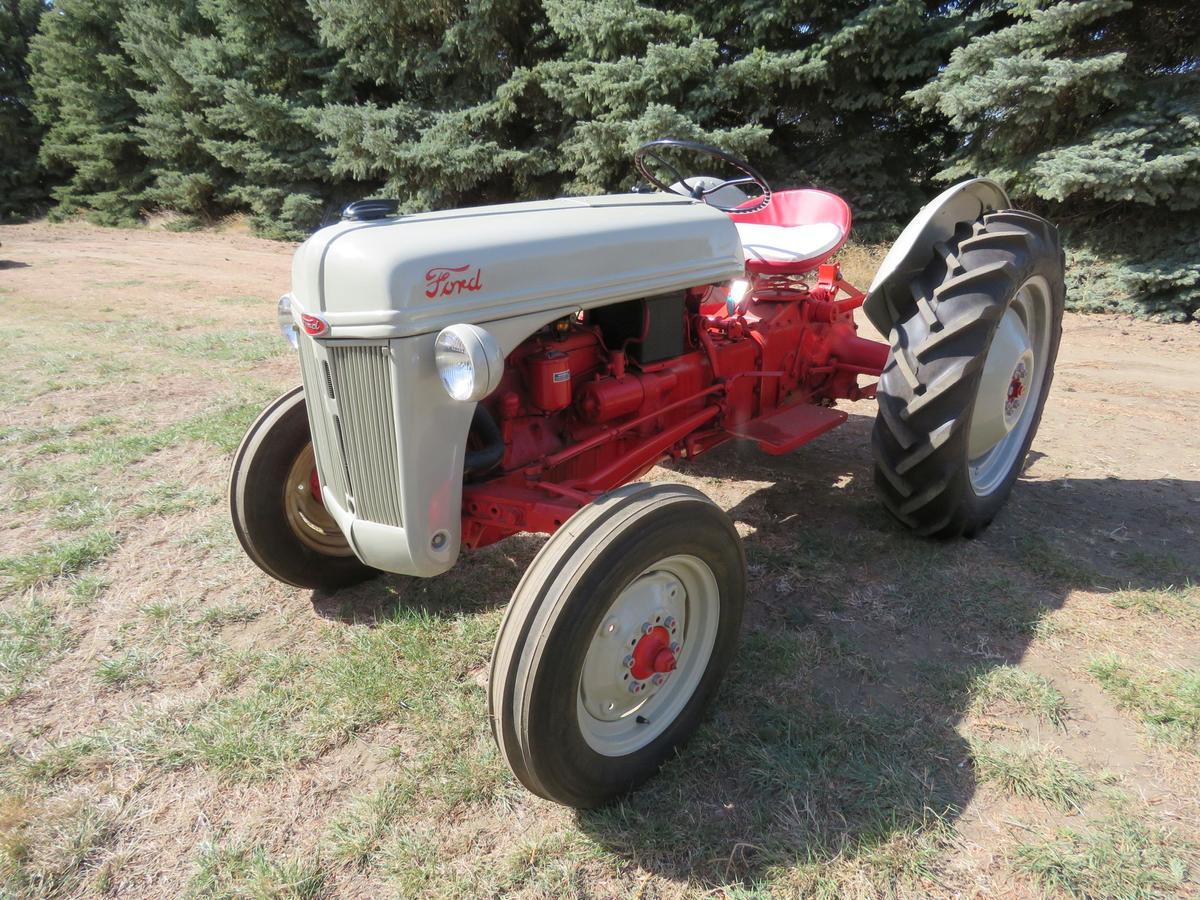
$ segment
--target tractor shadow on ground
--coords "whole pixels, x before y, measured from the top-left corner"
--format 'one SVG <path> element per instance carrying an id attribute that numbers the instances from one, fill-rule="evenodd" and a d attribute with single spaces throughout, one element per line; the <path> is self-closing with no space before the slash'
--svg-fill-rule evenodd
<path id="1" fill-rule="evenodd" d="M 31 264 L 25 262 L 5 259 L 0 259 L 0 270 L 19 268 L 26 268 L 31 267 Z"/>
<path id="2" fill-rule="evenodd" d="M 665 877 L 711 884 L 753 883 L 774 867 L 870 856 L 883 866 L 911 864 L 931 828 L 959 817 L 975 793 L 969 746 L 957 729 L 971 707 L 973 683 L 998 667 L 1020 664 L 1030 643 L 1074 591 L 1159 590 L 1200 580 L 1200 483 L 1180 480 L 1037 479 L 1042 453 L 1031 453 L 1023 479 L 995 523 L 978 539 L 941 542 L 916 538 L 886 515 L 874 492 L 869 444 L 871 419 L 855 415 L 833 433 L 789 456 L 774 458 L 733 443 L 676 469 L 727 508 L 744 535 L 749 571 L 747 611 L 739 653 L 705 726 L 659 775 L 616 806 L 578 814 L 578 826 L 605 848 Z M 385 576 L 343 591 L 312 595 L 317 614 L 367 628 L 403 609 L 450 618 L 502 608 L 546 538 L 524 534 L 476 553 L 464 553 L 453 571 L 433 580 Z M 765 485 L 745 495 L 744 481 Z"/>
<path id="3" fill-rule="evenodd" d="M 874 495 L 868 440 L 871 420 L 853 416 L 844 428 L 794 455 L 773 460 L 745 447 L 727 446 L 681 470 L 707 479 L 769 482 L 729 509 L 745 536 L 750 578 L 747 614 L 740 653 L 705 726 L 659 776 L 617 806 L 579 814 L 579 824 L 603 846 L 662 876 L 711 884 L 752 883 L 777 866 L 870 856 L 883 866 L 911 863 L 932 826 L 956 819 L 975 793 L 969 747 L 956 728 L 971 706 L 973 683 L 998 666 L 1018 665 L 1049 613 L 1063 606 L 1073 591 L 1154 590 L 1200 581 L 1200 483 L 1187 481 L 1023 480 L 992 527 L 974 541 L 931 542 L 914 537 L 887 516 Z M 1026 471 L 1036 478 L 1037 456 Z M 721 485 L 705 485 L 720 499 Z"/>

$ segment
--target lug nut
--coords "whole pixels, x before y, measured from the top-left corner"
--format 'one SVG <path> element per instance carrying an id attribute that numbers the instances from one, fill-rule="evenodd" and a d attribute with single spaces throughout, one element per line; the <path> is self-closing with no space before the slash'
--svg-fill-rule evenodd
<path id="1" fill-rule="evenodd" d="M 629 692 L 633 694 L 637 694 L 642 690 L 643 684 L 638 681 L 634 681 L 629 684 Z"/>
<path id="2" fill-rule="evenodd" d="M 642 631 L 643 635 L 648 634 L 652 631 L 653 627 L 650 622 L 645 622 L 642 627 Z"/>
<path id="3" fill-rule="evenodd" d="M 628 655 L 623 659 L 623 664 L 625 668 L 632 668 L 635 661 L 633 655 Z"/>
<path id="4" fill-rule="evenodd" d="M 674 630 L 677 623 L 674 617 L 668 615 L 663 622 L 664 627 L 665 627 L 669 630 Z"/>
<path id="5" fill-rule="evenodd" d="M 671 642 L 670 649 L 673 654 L 678 655 L 681 650 L 681 645 L 677 642 Z"/>
<path id="6" fill-rule="evenodd" d="M 666 682 L 666 676 L 660 673 L 653 676 L 652 681 L 655 686 L 660 686 Z"/>

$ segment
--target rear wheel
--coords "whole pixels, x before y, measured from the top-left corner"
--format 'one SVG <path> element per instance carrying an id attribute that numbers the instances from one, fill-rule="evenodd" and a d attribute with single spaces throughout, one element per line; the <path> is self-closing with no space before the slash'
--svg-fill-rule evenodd
<path id="1" fill-rule="evenodd" d="M 488 690 L 493 730 L 502 755 L 523 785 L 538 795 L 569 806 L 590 807 L 606 803 L 648 779 L 697 726 L 732 657 L 740 627 L 745 592 L 745 564 L 740 540 L 728 517 L 706 497 L 686 486 L 636 484 L 614 491 L 577 513 L 542 548 L 517 589 L 498 636 Z"/>
<path id="2" fill-rule="evenodd" d="M 1013 209 L 986 215 L 959 230 L 950 241 L 936 246 L 933 259 L 911 285 L 912 307 L 902 312 L 890 335 L 891 352 L 878 387 L 879 410 L 873 434 L 877 486 L 890 513 L 920 533 L 939 537 L 972 536 L 986 527 L 1000 510 L 1016 480 L 1039 424 L 1052 377 L 1060 339 L 1065 290 L 1063 257 L 1056 229 L 1042 218 Z"/>
<path id="3" fill-rule="evenodd" d="M 322 501 L 302 387 L 296 387 L 269 405 L 249 429 L 234 458 L 230 482 L 231 512 L 235 531 L 247 555 L 265 572 L 280 581 L 303 588 L 339 588 L 376 576 L 377 572 L 359 561 Z"/>

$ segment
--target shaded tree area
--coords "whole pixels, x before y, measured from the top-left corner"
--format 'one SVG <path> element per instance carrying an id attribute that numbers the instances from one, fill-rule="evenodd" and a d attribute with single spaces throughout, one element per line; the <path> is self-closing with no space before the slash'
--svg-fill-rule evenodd
<path id="1" fill-rule="evenodd" d="M 45 8 L 42 0 L 4 0 L 0 5 L 0 221 L 44 202 L 46 198 L 45 176 L 36 160 L 43 132 L 32 110 L 33 94 L 30 78 L 29 46 Z"/>
<path id="2" fill-rule="evenodd" d="M 1200 308 L 1200 278 L 1194 258 L 1200 218 L 1200 103 L 1196 69 L 1200 26 L 1188 0 L 794 0 L 678 3 L 673 0 L 353 0 L 92 0 L 0 0 L 0 117 L 0 214 L 36 209 L 50 191 L 57 216 L 85 214 L 104 222 L 131 221 L 153 210 L 174 210 L 202 223 L 232 212 L 247 212 L 260 234 L 300 238 L 352 197 L 393 196 L 408 210 L 627 189 L 634 183 L 630 157 L 639 142 L 666 135 L 704 140 L 754 160 L 777 185 L 815 183 L 846 195 L 864 232 L 879 235 L 905 221 L 941 182 L 979 173 L 1000 179 L 1019 201 L 1066 223 L 1075 263 L 1075 301 L 1092 309 L 1133 303 L 1140 310 L 1186 318 Z"/>

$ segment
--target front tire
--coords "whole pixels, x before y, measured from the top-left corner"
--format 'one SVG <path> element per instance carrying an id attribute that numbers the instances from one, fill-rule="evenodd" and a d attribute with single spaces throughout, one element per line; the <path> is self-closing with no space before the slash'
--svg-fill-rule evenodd
<path id="1" fill-rule="evenodd" d="M 739 633 L 745 594 L 745 561 L 739 536 L 725 513 L 702 494 L 686 486 L 634 484 L 605 495 L 569 519 L 542 548 L 516 590 L 498 636 L 489 684 L 489 709 L 497 746 L 516 777 L 534 794 L 568 806 L 586 808 L 607 803 L 650 778 L 696 728 L 732 658 Z"/>
<path id="2" fill-rule="evenodd" d="M 270 404 L 249 429 L 235 455 L 230 478 L 230 508 L 235 531 L 248 557 L 272 578 L 297 587 L 315 589 L 337 589 L 371 578 L 379 572 L 358 561 L 341 531 L 321 503 L 303 387 L 296 387 Z"/>
<path id="3" fill-rule="evenodd" d="M 1040 422 L 1059 346 L 1065 293 L 1063 256 L 1056 228 L 1042 218 L 1015 209 L 986 214 L 974 223 L 962 226 L 948 242 L 936 245 L 933 259 L 911 285 L 912 307 L 901 312 L 889 336 L 891 351 L 877 390 L 879 409 L 873 433 L 876 481 L 884 505 L 896 518 L 919 533 L 937 537 L 974 536 L 990 523 L 1006 500 L 1018 476 Z"/>

